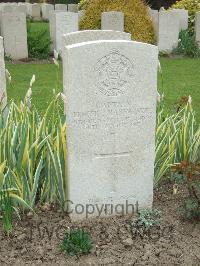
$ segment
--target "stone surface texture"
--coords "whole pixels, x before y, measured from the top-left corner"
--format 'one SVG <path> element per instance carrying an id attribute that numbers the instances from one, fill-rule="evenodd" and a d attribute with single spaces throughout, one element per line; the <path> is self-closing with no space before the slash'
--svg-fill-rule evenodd
<path id="1" fill-rule="evenodd" d="M 122 31 L 123 33 L 124 29 L 124 14 L 121 12 L 112 11 L 110 12 L 103 12 L 101 16 L 101 29 L 104 30 L 109 30 Z"/>
<path id="2" fill-rule="evenodd" d="M 98 216 L 101 209 L 101 216 L 122 214 L 123 208 L 126 213 L 133 212 L 132 206 L 127 208 L 127 204 L 139 204 L 139 208 L 152 208 L 155 146 L 156 96 L 157 78 L 158 50 L 156 46 L 132 41 L 115 40 L 88 42 L 65 46 L 63 58 L 64 70 L 64 92 L 66 96 L 66 118 L 68 127 L 67 132 L 67 142 L 68 160 L 67 171 L 69 208 L 72 219 L 82 219 L 86 217 L 86 208 L 93 213 L 89 216 Z M 104 205 L 109 203 L 109 207 Z"/>
<path id="3" fill-rule="evenodd" d="M 171 53 L 173 49 L 177 47 L 178 46 L 179 32 L 179 19 L 176 13 L 172 11 L 160 11 L 159 14 L 159 24 L 158 43 L 159 51 L 167 53 Z"/>
<path id="4" fill-rule="evenodd" d="M 1 16 L 1 33 L 4 39 L 4 46 L 6 55 L 16 60 L 20 59 L 24 59 L 28 57 L 27 38 L 26 17 L 24 13 L 20 12 L 11 12 L 5 13 L 3 12 Z"/>
<path id="5" fill-rule="evenodd" d="M 90 41 L 105 40 L 131 40 L 131 34 L 123 32 L 108 30 L 87 30 L 83 31 L 79 31 L 70 33 L 63 35 L 63 47 L 67 46 L 65 45 L 70 45 L 74 44 L 79 43 Z"/>

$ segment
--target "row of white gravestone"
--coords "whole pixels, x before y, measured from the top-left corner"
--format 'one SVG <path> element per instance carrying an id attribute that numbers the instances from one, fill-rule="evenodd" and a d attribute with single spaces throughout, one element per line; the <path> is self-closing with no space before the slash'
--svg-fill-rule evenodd
<path id="1" fill-rule="evenodd" d="M 65 34 L 72 32 L 78 31 L 79 27 L 79 18 L 80 18 L 78 14 L 73 12 L 57 11 L 50 11 L 49 15 L 50 31 L 50 35 L 52 40 L 53 46 L 52 44 L 52 49 L 56 49 L 59 53 L 62 51 L 62 35 Z M 101 29 L 104 30 L 111 30 L 124 32 L 124 15 L 122 12 L 118 12 L 112 11 L 114 12 L 104 12 L 102 13 L 101 24 Z"/>
<path id="2" fill-rule="evenodd" d="M 140 208 L 151 207 L 153 198 L 154 155 L 156 108 L 156 97 L 158 50 L 156 46 L 130 41 L 130 35 L 126 33 L 110 31 L 83 31 L 64 35 L 63 62 L 64 91 L 67 100 L 65 106 L 68 129 L 67 139 L 68 161 L 67 170 L 68 194 L 68 209 L 73 219 L 83 218 L 89 214 L 93 216 L 102 216 L 116 214 L 123 210 L 127 213 L 132 213 L 137 202 Z"/>
<path id="3" fill-rule="evenodd" d="M 3 39 L 0 35 L 0 111 L 4 106 L 5 108 L 5 105 L 7 101 L 6 84 L 5 69 L 4 54 Z"/>
<path id="4" fill-rule="evenodd" d="M 49 18 L 50 12 L 55 10 L 56 11 L 66 11 L 71 12 L 78 13 L 78 5 L 76 4 L 67 4 L 69 5 L 63 4 L 55 4 L 55 6 L 51 4 L 42 4 L 41 8 L 42 12 L 42 18 L 45 19 L 49 20 Z"/>
<path id="5" fill-rule="evenodd" d="M 163 10 L 159 12 L 157 10 L 153 10 L 149 8 L 149 12 L 150 16 L 152 19 L 154 30 L 157 41 L 158 47 L 159 47 L 159 51 L 170 53 L 173 49 L 177 47 L 178 45 L 179 34 L 181 30 L 186 30 L 188 27 L 188 11 L 184 9 L 177 9 L 169 10 L 167 11 Z"/>
<path id="6" fill-rule="evenodd" d="M 67 4 L 69 5 L 63 4 L 54 4 L 56 5 L 50 4 L 45 4 L 47 3 L 40 4 L 36 3 L 32 4 L 28 3 L 0 3 L 0 11 L 5 12 L 23 12 L 26 16 L 30 16 L 31 17 L 35 20 L 39 20 L 43 19 L 48 20 L 49 18 L 49 12 L 55 10 L 67 11 L 72 12 L 78 12 L 78 5 L 76 4 Z"/>
<path id="7" fill-rule="evenodd" d="M 153 10 L 149 8 L 149 14 L 152 19 L 155 35 L 159 51 L 170 53 L 175 48 L 178 46 L 179 36 L 180 31 L 188 29 L 188 11 L 184 9 L 175 9 L 167 11 L 162 11 L 158 12 L 157 10 Z M 124 16 L 122 12 L 103 12 L 101 18 L 101 29 L 106 30 L 111 30 L 124 31 Z M 200 12 L 197 12 L 195 18 L 195 30 L 196 40 L 200 45 Z"/>
<path id="8" fill-rule="evenodd" d="M 15 60 L 22 59 L 29 57 L 28 56 L 27 39 L 26 18 L 26 14 L 16 11 L 14 12 L 1 12 L 1 21 L 0 25 L 1 30 L 1 34 L 4 38 L 5 54 Z M 77 13 L 73 12 L 59 11 L 50 11 L 50 34 L 53 44 L 53 48 L 60 52 L 61 52 L 62 48 L 62 35 L 67 33 L 72 32 L 78 31 L 79 18 Z M 103 15 L 102 24 L 105 25 L 101 28 L 118 28 L 119 23 L 117 23 L 115 19 L 112 21 L 116 23 L 108 23 L 113 19 L 113 15 L 111 11 L 111 19 L 109 18 L 109 14 Z M 118 29 L 123 30 L 121 26 Z M 121 13 L 119 12 L 119 13 L 121 17 Z"/>
<path id="9" fill-rule="evenodd" d="M 176 48 L 178 44 L 179 34 L 181 30 L 186 30 L 188 27 L 188 11 L 183 9 L 175 9 L 167 11 L 162 11 L 158 12 L 157 10 L 153 10 L 149 9 L 149 13 L 152 19 L 153 24 L 159 50 L 160 51 L 166 52 L 170 52 L 175 48 Z M 199 44 L 200 42 L 200 12 L 197 12 L 195 18 L 195 30 L 196 40 Z"/>
<path id="10" fill-rule="evenodd" d="M 40 4 L 21 3 L 0 3 L 0 11 L 4 13 L 13 12 L 11 13 L 16 12 L 16 13 L 21 12 L 25 14 L 25 16 L 29 16 L 33 18 L 35 20 L 40 20 L 41 18 L 41 8 Z"/>
<path id="11" fill-rule="evenodd" d="M 26 20 L 26 15 L 21 12 L 16 11 L 14 12 L 1 12 L 1 34 L 4 38 L 4 43 L 5 47 L 6 55 L 11 57 L 13 59 L 22 59 L 28 57 L 27 43 Z M 180 30 L 187 28 L 188 19 L 185 15 L 185 20 L 183 15 L 179 16 L 180 10 L 176 12 L 172 10 L 173 11 L 162 11 L 158 13 L 153 15 L 152 16 L 154 22 L 154 26 L 156 29 L 156 20 L 158 23 L 158 46 L 160 51 L 171 52 L 178 44 L 178 38 Z M 62 48 L 62 35 L 71 32 L 78 31 L 79 18 L 77 13 L 58 10 L 49 12 L 50 24 L 50 33 L 53 44 L 52 48 L 57 50 L 57 51 L 61 52 Z M 124 31 L 124 17 L 123 13 L 119 12 L 104 12 L 102 15 L 101 26 L 102 30 L 111 30 Z M 198 43 L 200 38 L 199 13 L 197 13 L 196 18 L 196 36 Z M 184 9 L 185 14 L 187 13 Z"/>
<path id="12" fill-rule="evenodd" d="M 173 49 L 177 47 L 179 39 L 179 34 L 181 30 L 186 30 L 188 27 L 188 11 L 183 9 L 184 10 L 176 9 L 178 10 L 162 11 L 159 12 L 151 9 L 149 11 L 152 20 L 159 50 L 160 51 L 168 53 L 171 53 Z M 103 12 L 101 18 L 101 30 L 109 30 L 124 31 L 124 14 L 121 12 L 112 11 L 114 12 Z M 199 43 L 200 36 L 199 21 L 199 12 L 196 15 L 196 39 Z M 55 45 L 53 46 L 60 51 L 61 47 L 60 42 L 61 37 L 59 33 L 58 34 L 59 46 Z M 73 27 L 69 27 L 67 32 L 74 31 Z M 76 28 L 78 23 L 78 16 L 76 19 Z M 56 16 L 58 17 L 61 16 L 61 13 Z M 58 28 L 63 26 L 58 24 Z M 64 24 L 64 19 L 63 22 Z"/>

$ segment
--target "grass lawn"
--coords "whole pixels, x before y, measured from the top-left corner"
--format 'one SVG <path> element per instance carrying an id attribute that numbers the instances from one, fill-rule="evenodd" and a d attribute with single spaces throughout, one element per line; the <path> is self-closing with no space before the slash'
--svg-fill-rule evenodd
<path id="1" fill-rule="evenodd" d="M 7 67 L 12 76 L 12 87 L 8 85 L 8 97 L 19 100 L 23 99 L 26 92 L 27 91 L 32 74 L 36 74 L 36 81 L 33 87 L 33 103 L 41 112 L 44 111 L 48 103 L 53 98 L 53 89 L 56 89 L 57 92 L 62 90 L 62 68 L 60 68 L 59 73 L 57 73 L 57 67 L 53 64 L 22 64 L 14 65 L 8 62 L 6 67 Z M 197 118 L 200 123 L 200 59 L 188 59 L 190 58 L 181 59 L 161 58 L 161 64 L 163 75 L 163 89 L 165 96 L 165 105 L 167 110 L 171 110 L 174 108 L 175 104 L 181 96 L 190 95 L 192 96 L 194 109 L 197 113 Z M 158 87 L 161 91 L 162 86 L 161 77 L 159 74 Z M 57 86 L 57 74 L 58 74 L 59 86 Z"/>
<path id="2" fill-rule="evenodd" d="M 53 89 L 57 93 L 62 91 L 62 68 L 57 72 L 57 67 L 53 64 L 15 64 L 7 63 L 6 66 L 11 74 L 12 78 L 12 86 L 8 84 L 8 99 L 15 99 L 19 102 L 23 99 L 29 87 L 29 84 L 33 74 L 36 76 L 36 80 L 32 88 L 32 103 L 37 107 L 40 112 L 44 111 L 48 104 L 52 100 L 53 94 Z"/>
<path id="3" fill-rule="evenodd" d="M 41 22 L 37 21 L 39 22 L 32 22 L 28 23 L 28 24 L 30 28 L 31 32 L 37 32 L 42 30 L 46 30 L 46 34 L 48 37 L 50 33 L 49 32 L 49 23 L 47 22 Z"/>
<path id="4" fill-rule="evenodd" d="M 167 58 L 161 58 L 161 62 L 163 82 L 163 89 L 165 97 L 165 106 L 167 110 L 173 109 L 176 102 L 183 96 L 192 95 L 193 107 L 197 114 L 196 118 L 200 123 L 200 59 L 182 58 L 175 59 Z M 162 91 L 162 79 L 160 74 L 159 76 L 158 88 Z"/>

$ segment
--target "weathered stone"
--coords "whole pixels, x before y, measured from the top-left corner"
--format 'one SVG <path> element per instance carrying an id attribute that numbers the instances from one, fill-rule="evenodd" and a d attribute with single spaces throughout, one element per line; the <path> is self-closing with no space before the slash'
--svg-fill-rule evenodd
<path id="1" fill-rule="evenodd" d="M 24 59 L 28 57 L 27 38 L 26 17 L 24 13 L 18 12 L 13 12 L 5 13 L 3 12 L 1 16 L 1 33 L 4 38 L 4 46 L 6 55 L 12 58 L 17 60 L 20 59 Z"/>
<path id="2" fill-rule="evenodd" d="M 67 11 L 67 5 L 65 4 L 55 4 L 55 10 L 58 10 Z"/>
<path id="3" fill-rule="evenodd" d="M 78 13 L 70 12 L 61 12 L 54 11 L 56 12 L 51 12 L 51 13 L 50 23 L 52 23 L 51 30 L 50 30 L 52 37 L 54 49 L 55 49 L 60 53 L 62 50 L 62 36 L 67 33 L 73 32 L 74 31 L 78 31 Z"/>
<path id="4" fill-rule="evenodd" d="M 68 11 L 71 12 L 76 12 L 77 14 L 78 10 L 78 5 L 76 4 L 68 4 Z"/>
<path id="5" fill-rule="evenodd" d="M 126 247 L 131 247 L 134 243 L 132 239 L 133 238 L 128 238 L 123 240 L 123 245 Z"/>
<path id="6" fill-rule="evenodd" d="M 46 20 L 49 20 L 49 17 L 50 11 L 54 11 L 54 5 L 50 4 L 48 4 L 44 3 L 44 5 L 43 3 L 41 7 L 42 13 L 42 18 Z"/>
<path id="7" fill-rule="evenodd" d="M 28 7 L 28 14 L 32 19 L 38 21 L 36 20 L 41 20 L 41 8 L 40 4 L 36 4 L 36 3 L 34 4 L 29 4 Z"/>
<path id="8" fill-rule="evenodd" d="M 133 208 L 130 204 L 134 205 L 138 203 L 140 208 L 152 207 L 155 145 L 156 97 L 158 50 L 156 46 L 138 42 L 117 40 L 86 42 L 66 46 L 63 54 L 64 74 L 64 92 L 67 98 L 66 107 L 66 118 L 68 127 L 67 134 L 68 166 L 68 206 L 72 219 L 86 218 L 87 214 L 91 217 L 118 214 L 133 213 Z"/>
<path id="9" fill-rule="evenodd" d="M 159 21 L 159 12 L 156 10 L 152 10 L 154 9 L 149 8 L 149 14 L 152 20 L 154 31 L 156 40 L 157 42 L 158 37 Z"/>
<path id="10" fill-rule="evenodd" d="M 28 13 L 27 6 L 26 7 L 25 3 L 19 3 L 17 9 L 17 11 L 21 12 L 25 14 L 27 17 Z"/>
<path id="11" fill-rule="evenodd" d="M 121 12 L 112 11 L 110 12 L 103 12 L 101 16 L 101 29 L 104 30 L 111 30 L 120 31 L 124 31 L 124 14 Z"/>
<path id="12" fill-rule="evenodd" d="M 161 51 L 167 53 L 171 53 L 173 49 L 177 47 L 178 46 L 179 32 L 179 19 L 177 16 L 177 14 L 172 11 L 163 11 L 159 12 L 159 24 L 158 43 L 159 51 Z"/>
<path id="13" fill-rule="evenodd" d="M 13 12 L 15 8 L 13 7 L 15 6 L 13 6 L 8 3 L 6 4 L 4 4 L 1 9 L 3 12 Z"/>
<path id="14" fill-rule="evenodd" d="M 55 49 L 56 41 L 56 28 L 55 17 L 55 13 L 64 12 L 61 10 L 53 10 L 55 11 L 50 11 L 49 14 L 49 21 L 50 37 L 52 42 L 51 45 L 51 50 L 53 51 Z"/>
<path id="15" fill-rule="evenodd" d="M 182 9 L 174 9 L 170 11 L 174 12 L 177 16 L 178 18 L 179 16 L 179 31 L 188 29 L 188 10 Z"/>

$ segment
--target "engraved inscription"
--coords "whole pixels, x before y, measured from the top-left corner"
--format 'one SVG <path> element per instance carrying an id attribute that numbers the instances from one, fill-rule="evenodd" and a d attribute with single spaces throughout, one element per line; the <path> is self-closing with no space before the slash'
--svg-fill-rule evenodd
<path id="1" fill-rule="evenodd" d="M 71 121 L 70 122 L 72 126 L 77 128 L 94 129 L 109 129 L 126 128 L 139 125 L 143 123 L 149 119 L 153 114 L 152 108 L 145 107 L 141 108 L 130 105 L 128 102 L 109 102 L 105 103 L 97 103 L 95 110 L 90 110 L 83 112 L 73 112 Z"/>
<path id="2" fill-rule="evenodd" d="M 128 89 L 130 88 L 130 83 L 131 85 L 133 81 L 129 80 L 134 76 L 134 67 L 130 60 L 128 58 L 121 54 L 117 50 L 113 50 L 107 55 L 106 55 L 100 59 L 97 63 L 95 67 L 95 70 L 96 86 L 101 93 L 107 96 L 119 96 L 125 94 Z"/>

